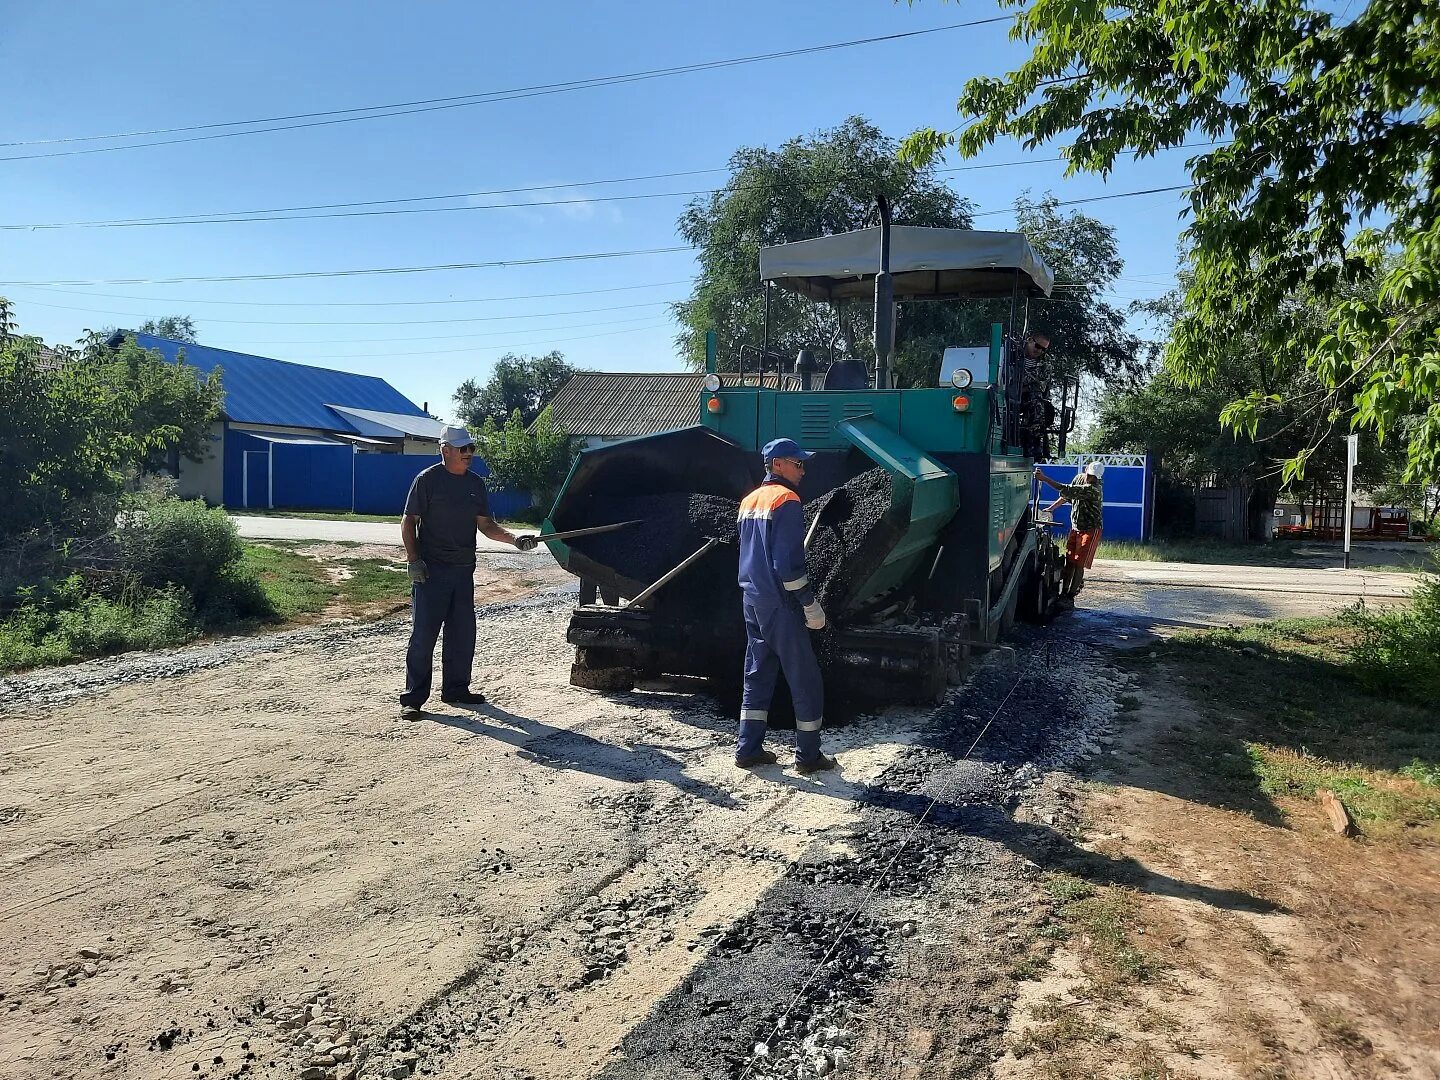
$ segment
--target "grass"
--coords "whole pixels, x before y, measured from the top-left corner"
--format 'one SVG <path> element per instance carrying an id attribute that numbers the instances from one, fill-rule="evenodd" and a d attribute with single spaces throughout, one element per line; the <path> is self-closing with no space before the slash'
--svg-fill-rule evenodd
<path id="1" fill-rule="evenodd" d="M 342 560 L 338 564 L 350 570 L 350 575 L 338 583 L 339 597 L 346 602 L 356 604 L 367 604 L 408 601 L 411 591 L 410 581 L 404 565 L 372 559 Z"/>
<path id="2" fill-rule="evenodd" d="M 246 559 L 259 575 L 262 587 L 278 612 L 287 620 L 320 612 L 336 602 L 346 605 L 368 605 L 409 600 L 410 584 L 403 564 L 391 560 L 344 558 L 323 562 L 300 552 L 311 542 L 268 541 L 263 543 L 246 542 Z M 330 569 L 340 569 L 346 572 L 337 579 L 330 574 Z M 337 546 L 349 547 L 361 546 L 350 542 L 338 542 Z"/>
<path id="3" fill-rule="evenodd" d="M 403 565 L 381 559 L 340 559 L 327 564 L 297 552 L 294 544 L 242 542 L 237 578 L 259 593 L 241 616 L 232 607 L 197 613 L 181 590 L 162 590 L 116 601 L 91 594 L 61 595 L 44 607 L 22 607 L 0 622 L 0 673 L 64 664 L 91 657 L 132 650 L 171 647 L 210 633 L 243 634 L 316 616 L 336 605 L 370 615 L 377 604 L 399 605 L 407 600 L 411 589 Z M 337 582 L 329 571 L 339 566 L 349 573 Z"/>
<path id="4" fill-rule="evenodd" d="M 1124 985 L 1148 980 L 1160 969 L 1154 957 L 1133 943 L 1133 936 L 1138 927 L 1139 899 L 1133 890 L 1120 886 L 1109 885 L 1099 886 L 1070 873 L 1051 873 L 1045 879 L 1045 889 L 1055 906 L 1054 918 L 1068 940 L 1081 939 L 1097 993 L 1111 992 Z"/>
<path id="5" fill-rule="evenodd" d="M 244 562 L 258 577 L 262 589 L 277 615 L 286 621 L 322 611 L 334 596 L 336 590 L 327 579 L 323 569 L 315 560 L 297 554 L 292 550 L 244 541 Z"/>
<path id="6" fill-rule="evenodd" d="M 1321 788 L 1331 790 L 1343 801 L 1365 834 L 1440 838 L 1440 710 L 1422 671 L 1402 690 L 1378 677 L 1368 643 L 1395 618 L 1415 620 L 1414 614 L 1374 616 L 1354 611 L 1332 618 L 1279 620 L 1243 627 L 1182 633 L 1156 651 L 1178 667 L 1194 699 L 1207 707 L 1207 724 L 1174 731 L 1165 739 L 1168 751 L 1179 752 L 1193 767 L 1198 797 L 1281 824 L 1296 800 L 1313 801 Z"/>
<path id="7" fill-rule="evenodd" d="M 1202 540 L 1153 540 L 1146 542 L 1102 539 L 1096 558 L 1130 561 L 1175 562 L 1239 565 L 1305 565 L 1297 554 L 1297 545 L 1291 542 L 1277 541 L 1265 544 L 1244 544 Z"/>

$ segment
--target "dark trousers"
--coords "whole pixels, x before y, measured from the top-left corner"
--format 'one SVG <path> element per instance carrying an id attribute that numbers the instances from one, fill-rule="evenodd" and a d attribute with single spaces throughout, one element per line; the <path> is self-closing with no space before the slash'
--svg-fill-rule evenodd
<path id="1" fill-rule="evenodd" d="M 768 723 L 768 712 L 779 674 L 783 672 L 790 688 L 795 711 L 797 759 L 803 762 L 816 760 L 820 754 L 820 733 L 823 715 L 823 681 L 801 610 L 794 603 L 755 604 L 746 596 L 744 606 L 747 640 L 738 757 L 752 757 L 761 750 Z"/>
<path id="2" fill-rule="evenodd" d="M 412 630 L 406 657 L 406 688 L 400 699 L 401 705 L 421 707 L 431 694 L 433 657 L 436 642 L 443 626 L 441 697 L 462 694 L 470 689 L 475 644 L 474 565 L 450 565 L 429 561 L 427 582 L 412 585 Z"/>

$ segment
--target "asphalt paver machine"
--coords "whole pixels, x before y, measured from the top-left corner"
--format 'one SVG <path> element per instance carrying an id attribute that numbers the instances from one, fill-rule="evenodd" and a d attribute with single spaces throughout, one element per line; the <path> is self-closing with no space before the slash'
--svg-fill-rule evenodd
<path id="1" fill-rule="evenodd" d="M 816 638 L 829 700 L 861 705 L 934 701 L 962 675 L 972 650 L 995 644 L 1017 617 L 1042 620 L 1052 615 L 1059 592 L 1061 553 L 1033 512 L 1033 463 L 1053 437 L 1063 441 L 1074 417 L 1074 386 L 1063 386 L 1058 404 L 1027 368 L 1017 336 L 1030 298 L 1050 295 L 1054 274 L 1020 234 L 882 225 L 768 248 L 759 255 L 767 308 L 774 289 L 792 290 L 822 304 L 875 299 L 875 363 L 839 359 L 820 372 L 805 352 L 768 380 L 763 372 L 708 373 L 695 402 L 696 425 L 586 450 L 579 455 L 543 527 L 546 534 L 640 518 L 630 529 L 547 543 L 552 553 L 583 585 L 566 637 L 576 650 L 572 682 L 596 689 L 629 690 L 637 680 L 661 674 L 704 677 L 725 688 L 739 682 L 745 642 L 730 508 L 762 480 L 761 446 L 787 436 L 814 453 L 801 489 L 813 530 L 836 534 L 809 552 L 812 581 L 821 581 L 830 627 Z M 898 389 L 891 386 L 896 302 L 1009 301 L 1009 323 L 988 324 L 988 339 L 945 349 L 939 385 Z M 866 507 L 835 495 L 848 485 Z"/>

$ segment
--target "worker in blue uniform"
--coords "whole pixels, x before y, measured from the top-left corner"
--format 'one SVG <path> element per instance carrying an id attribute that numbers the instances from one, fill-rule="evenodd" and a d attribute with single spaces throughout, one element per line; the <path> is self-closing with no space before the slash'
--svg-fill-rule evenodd
<path id="1" fill-rule="evenodd" d="M 794 702 L 796 730 L 796 771 L 804 775 L 835 768 L 835 759 L 822 753 L 823 683 L 808 631 L 823 629 L 827 619 L 808 582 L 804 546 L 804 520 L 798 488 L 812 454 L 801 449 L 792 439 L 774 440 L 761 449 L 767 472 L 764 483 L 742 501 L 739 512 L 739 577 L 747 635 L 744 683 L 736 764 L 743 769 L 777 762 L 776 754 L 763 748 L 771 701 L 779 673 L 783 670 Z"/>

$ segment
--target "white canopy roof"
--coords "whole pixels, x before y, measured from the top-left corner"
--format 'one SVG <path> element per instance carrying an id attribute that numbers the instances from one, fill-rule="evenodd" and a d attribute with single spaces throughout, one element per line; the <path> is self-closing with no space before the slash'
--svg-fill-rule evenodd
<path id="1" fill-rule="evenodd" d="M 444 424 L 427 416 L 419 416 L 328 404 L 327 407 L 337 413 L 361 435 L 391 438 L 409 436 L 438 440 Z"/>
<path id="2" fill-rule="evenodd" d="M 1011 295 L 1018 272 L 1021 295 L 1049 296 L 1054 282 L 1054 274 L 1021 233 L 947 229 L 910 226 L 891 226 L 890 263 L 895 300 L 1001 297 Z M 872 298 L 873 279 L 880 266 L 880 227 L 875 227 L 760 249 L 760 278 L 822 301 Z"/>

